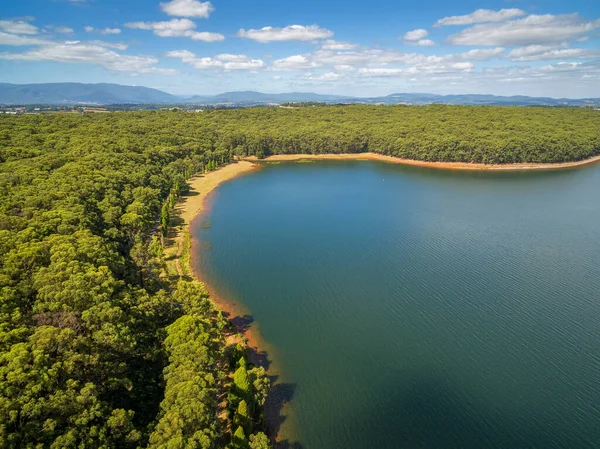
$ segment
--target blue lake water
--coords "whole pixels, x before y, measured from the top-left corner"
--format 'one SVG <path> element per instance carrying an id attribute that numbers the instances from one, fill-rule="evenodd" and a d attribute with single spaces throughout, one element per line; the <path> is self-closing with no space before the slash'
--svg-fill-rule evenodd
<path id="1" fill-rule="evenodd" d="M 206 215 L 194 223 L 193 235 L 205 243 L 195 259 L 206 280 L 217 292 L 242 302 L 259 327 L 262 337 L 270 344 L 288 402 L 282 436 L 306 449 L 411 448 L 599 448 L 600 436 L 600 165 L 574 170 L 542 172 L 479 172 L 447 171 L 363 161 L 272 164 L 219 186 Z"/>

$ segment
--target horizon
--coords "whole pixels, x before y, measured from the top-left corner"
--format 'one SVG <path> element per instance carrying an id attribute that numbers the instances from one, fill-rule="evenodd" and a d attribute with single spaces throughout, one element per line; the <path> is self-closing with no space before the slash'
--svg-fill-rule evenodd
<path id="1" fill-rule="evenodd" d="M 467 6 L 447 4 L 439 0 L 423 5 L 374 0 L 368 6 L 333 0 L 326 2 L 307 0 L 299 4 L 266 1 L 259 5 L 237 0 L 228 2 L 193 0 L 144 1 L 96 0 L 32 0 L 26 3 L 8 0 L 0 16 L 0 82 L 18 84 L 79 82 L 89 84 L 106 83 L 149 87 L 179 96 L 192 95 L 211 96 L 226 92 L 245 91 L 280 93 L 303 92 L 359 98 L 380 97 L 398 93 L 412 94 L 521 96 L 578 99 L 600 97 L 600 21 L 598 8 L 583 0 L 566 3 L 555 0 L 529 4 L 496 0 Z"/>
<path id="2" fill-rule="evenodd" d="M 404 92 L 396 91 L 375 96 L 347 95 L 342 94 L 322 93 L 307 91 L 281 91 L 279 92 L 244 89 L 224 91 L 215 93 L 174 93 L 167 90 L 158 89 L 153 87 L 137 84 L 123 84 L 107 82 L 87 83 L 83 83 L 76 81 L 58 81 L 60 82 L 37 83 L 18 83 L 0 82 L 0 84 L 25 85 L 65 84 L 110 85 L 114 85 L 124 87 L 138 87 L 154 89 L 176 96 L 182 99 L 188 99 L 196 96 L 201 97 L 213 97 L 226 94 L 235 93 L 257 93 L 265 95 L 303 94 L 339 96 L 354 99 L 382 98 L 397 95 L 425 95 L 448 96 L 487 96 L 510 97 L 551 98 L 549 99 L 558 100 L 562 99 L 571 100 L 598 99 L 600 96 L 596 97 L 592 96 L 584 97 L 564 97 L 548 95 L 541 96 L 523 95 L 519 94 L 511 95 L 504 95 L 489 93 L 462 93 L 440 94 L 433 92 L 419 91 L 421 92 Z"/>

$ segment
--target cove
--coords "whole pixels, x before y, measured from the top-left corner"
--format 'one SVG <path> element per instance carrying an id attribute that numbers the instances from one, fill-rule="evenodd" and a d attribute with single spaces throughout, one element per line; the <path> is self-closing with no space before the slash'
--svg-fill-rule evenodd
<path id="1" fill-rule="evenodd" d="M 600 204 L 600 164 L 576 170 L 537 172 L 463 172 L 391 165 L 370 160 L 272 164 L 221 185 L 212 195 L 208 211 L 192 224 L 192 235 L 202 243 L 192 261 L 205 281 L 223 297 L 241 302 L 271 348 L 288 404 L 281 438 L 304 448 L 592 448 L 600 442 Z"/>

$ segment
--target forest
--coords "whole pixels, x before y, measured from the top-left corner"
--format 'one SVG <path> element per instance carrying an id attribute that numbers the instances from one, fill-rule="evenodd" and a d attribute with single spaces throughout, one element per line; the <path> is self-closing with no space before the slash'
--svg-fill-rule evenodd
<path id="1" fill-rule="evenodd" d="M 227 342 L 231 327 L 209 298 L 203 284 L 190 279 L 173 279 L 165 276 L 161 228 L 169 225 L 169 211 L 187 188 L 186 179 L 198 172 L 212 170 L 229 161 L 229 153 L 206 146 L 176 144 L 165 134 L 152 144 L 152 132 L 139 132 L 140 116 L 122 116 L 119 124 L 101 121 L 112 116 L 34 115 L 0 119 L 1 138 L 0 188 L 4 194 L 0 207 L 0 447 L 5 448 L 239 448 L 270 448 L 262 412 L 270 382 L 263 367 L 250 366 L 243 342 Z M 96 122 L 94 131 L 79 120 Z"/>
<path id="2" fill-rule="evenodd" d="M 442 106 L 421 107 L 391 106 L 348 106 L 187 111 L 147 111 L 70 114 L 42 114 L 0 117 L 0 448 L 8 448 L 253 448 L 270 448 L 262 411 L 270 386 L 264 369 L 250 365 L 244 345 L 227 343 L 230 324 L 215 307 L 202 284 L 190 279 L 174 279 L 164 276 L 163 237 L 169 225 L 170 210 L 187 188 L 187 180 L 194 174 L 216 169 L 237 157 L 292 153 L 356 153 L 370 151 L 392 156 L 429 161 L 497 163 L 576 161 L 600 155 L 600 112 L 593 109 Z"/>

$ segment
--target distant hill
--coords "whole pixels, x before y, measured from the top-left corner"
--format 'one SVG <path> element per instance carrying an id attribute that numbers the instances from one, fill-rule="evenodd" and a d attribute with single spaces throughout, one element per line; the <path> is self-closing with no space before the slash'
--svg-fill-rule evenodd
<path id="1" fill-rule="evenodd" d="M 463 105 L 519 105 L 523 106 L 530 105 L 565 106 L 587 106 L 600 105 L 600 98 L 594 98 L 577 99 L 540 97 L 518 96 L 503 96 L 474 94 L 452 95 L 442 95 L 422 93 L 398 93 L 382 97 L 368 98 L 363 101 L 370 103 L 399 104 L 403 103 L 412 104 L 440 104 Z"/>
<path id="2" fill-rule="evenodd" d="M 54 105 L 69 104 L 115 104 L 120 103 L 137 104 L 160 103 L 174 103 L 181 102 L 180 98 L 156 89 L 139 86 L 128 86 L 104 83 L 96 84 L 66 83 L 22 84 L 0 84 L 0 104 L 50 104 Z"/>
<path id="3" fill-rule="evenodd" d="M 233 91 L 212 96 L 200 95 L 189 97 L 180 97 L 155 89 L 138 86 L 129 86 L 102 83 L 98 84 L 64 83 L 34 84 L 23 85 L 0 83 L 0 104 L 9 105 L 41 104 L 56 105 L 89 104 L 107 105 L 116 104 L 214 105 L 226 105 L 235 107 L 289 103 L 318 102 L 330 104 L 410 104 L 415 105 L 438 104 L 467 105 L 517 105 L 526 106 L 531 105 L 554 106 L 600 106 L 600 98 L 575 99 L 519 96 L 476 95 L 472 94 L 456 95 L 444 95 L 421 93 L 397 93 L 380 97 L 353 97 L 300 92 L 282 93 L 264 93 L 252 91 Z"/>
<path id="4" fill-rule="evenodd" d="M 219 103 L 277 103 L 300 102 L 336 102 L 344 100 L 350 100 L 354 98 L 336 95 L 325 95 L 321 94 L 297 92 L 273 94 L 263 93 L 252 91 L 235 91 L 224 93 L 210 97 L 195 97 L 185 100 L 185 103 L 192 103 L 201 99 L 205 102 L 209 102 L 214 104 Z"/>
<path id="5" fill-rule="evenodd" d="M 415 105 L 438 104 L 467 105 L 524 105 L 571 106 L 588 106 L 600 105 L 600 99 L 596 98 L 582 99 L 557 99 L 545 97 L 511 96 L 479 95 L 475 94 L 453 95 L 444 95 L 421 93 L 398 93 L 380 97 L 354 97 L 296 92 L 292 93 L 268 94 L 251 91 L 226 92 L 215 96 L 195 96 L 182 101 L 187 104 L 205 104 L 209 105 L 222 104 L 248 105 L 314 102 L 355 104 L 410 104 Z"/>

